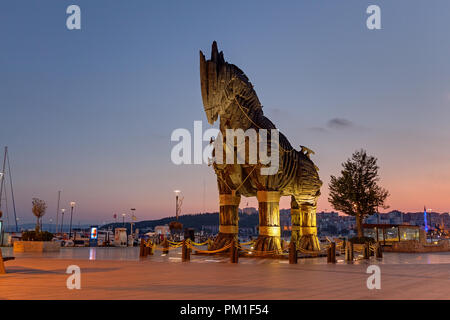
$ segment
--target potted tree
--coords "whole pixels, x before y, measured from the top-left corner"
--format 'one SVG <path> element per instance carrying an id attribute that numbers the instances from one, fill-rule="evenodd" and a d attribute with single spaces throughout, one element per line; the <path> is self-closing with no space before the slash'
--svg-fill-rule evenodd
<path id="1" fill-rule="evenodd" d="M 59 251 L 60 246 L 57 242 L 52 242 L 53 234 L 47 231 L 42 231 L 42 218 L 45 214 L 47 206 L 44 200 L 36 198 L 32 198 L 32 211 L 35 216 L 37 220 L 35 230 L 33 231 L 26 231 L 22 233 L 22 240 L 14 242 L 14 252 L 34 252 L 55 251 Z"/>

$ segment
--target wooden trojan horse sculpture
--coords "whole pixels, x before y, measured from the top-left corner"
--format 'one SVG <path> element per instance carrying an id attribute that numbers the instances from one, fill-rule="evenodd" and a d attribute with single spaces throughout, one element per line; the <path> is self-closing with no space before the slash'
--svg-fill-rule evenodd
<path id="1" fill-rule="evenodd" d="M 213 248 L 218 249 L 237 239 L 238 231 L 238 211 L 241 195 L 248 197 L 256 196 L 259 204 L 259 235 L 254 246 L 254 250 L 277 253 L 281 253 L 279 202 L 281 196 L 291 196 L 292 241 L 296 243 L 297 247 L 309 250 L 321 250 L 317 237 L 316 220 L 316 207 L 322 183 L 318 175 L 318 169 L 309 158 L 312 151 L 304 147 L 299 151 L 295 150 L 284 135 L 279 133 L 278 137 L 279 163 L 278 171 L 270 175 L 262 175 L 259 169 L 265 166 L 258 162 L 252 165 L 245 157 L 245 163 L 212 162 L 217 177 L 220 207 L 220 227 Z M 229 149 L 227 149 L 226 133 L 227 129 L 241 130 L 255 129 L 258 133 L 262 129 L 269 131 L 276 128 L 272 122 L 263 115 L 262 106 L 252 85 L 244 73 L 237 66 L 225 62 L 223 52 L 218 53 L 217 44 L 213 41 L 211 59 L 207 61 L 200 50 L 200 72 L 202 99 L 208 121 L 211 125 L 220 117 L 220 132 L 224 158 Z M 228 141 L 236 150 L 238 146 L 233 136 L 233 141 Z M 268 149 L 272 150 L 271 140 L 272 135 L 267 139 Z M 213 157 L 217 157 L 217 144 L 214 145 Z M 246 145 L 246 151 L 251 148 Z M 246 144 L 250 141 L 245 139 Z"/>

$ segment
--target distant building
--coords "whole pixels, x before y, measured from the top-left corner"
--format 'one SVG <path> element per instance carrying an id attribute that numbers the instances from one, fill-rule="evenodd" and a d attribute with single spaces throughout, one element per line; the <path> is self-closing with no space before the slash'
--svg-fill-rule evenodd
<path id="1" fill-rule="evenodd" d="M 249 215 L 258 213 L 258 210 L 256 208 L 252 207 L 247 207 L 242 209 L 242 213 L 245 214 Z"/>
<path id="2" fill-rule="evenodd" d="M 156 233 L 154 234 L 161 235 L 165 235 L 170 234 L 170 229 L 168 225 L 165 225 L 161 226 L 156 226 L 154 232 Z"/>

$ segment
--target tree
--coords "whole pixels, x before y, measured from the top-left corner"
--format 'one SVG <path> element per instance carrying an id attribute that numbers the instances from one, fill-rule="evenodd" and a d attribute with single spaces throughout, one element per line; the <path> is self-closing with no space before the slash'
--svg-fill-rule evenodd
<path id="1" fill-rule="evenodd" d="M 365 150 L 362 149 L 353 153 L 352 158 L 342 164 L 343 169 L 340 177 L 331 176 L 331 180 L 329 184 L 329 196 L 328 200 L 335 209 L 348 215 L 355 216 L 358 235 L 359 238 L 363 237 L 362 222 L 363 218 L 376 212 L 379 206 L 386 209 L 385 200 L 389 196 L 389 192 L 377 184 L 379 180 L 377 158 L 372 156 L 368 156 Z"/>
<path id="2" fill-rule="evenodd" d="M 47 207 L 46 202 L 37 198 L 33 198 L 32 201 L 32 211 L 35 216 L 36 216 L 37 220 L 36 229 L 36 233 L 38 233 L 40 228 L 39 225 L 39 221 L 44 215 Z"/>
<path id="3" fill-rule="evenodd" d="M 183 229 L 183 224 L 177 221 L 171 221 L 169 224 L 169 228 L 172 234 L 175 231 L 179 231 Z"/>

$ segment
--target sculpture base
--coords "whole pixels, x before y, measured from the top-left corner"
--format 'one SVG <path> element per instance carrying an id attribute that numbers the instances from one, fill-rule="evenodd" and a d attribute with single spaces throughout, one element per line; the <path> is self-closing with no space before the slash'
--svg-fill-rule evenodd
<path id="1" fill-rule="evenodd" d="M 210 251 L 215 250 L 221 249 L 233 241 L 238 239 L 237 234 L 231 233 L 225 233 L 219 232 L 213 243 L 209 249 Z"/>
<path id="2" fill-rule="evenodd" d="M 281 254 L 282 252 L 281 241 L 279 236 L 261 236 L 260 234 L 256 240 L 254 247 L 255 251 L 271 253 L 276 254 Z M 258 252 L 254 254 L 257 256 Z"/>
<path id="3" fill-rule="evenodd" d="M 317 235 L 313 234 L 308 234 L 310 235 L 302 235 L 300 239 L 298 241 L 298 247 L 303 249 L 305 250 L 316 251 L 320 251 L 320 244 Z"/>

